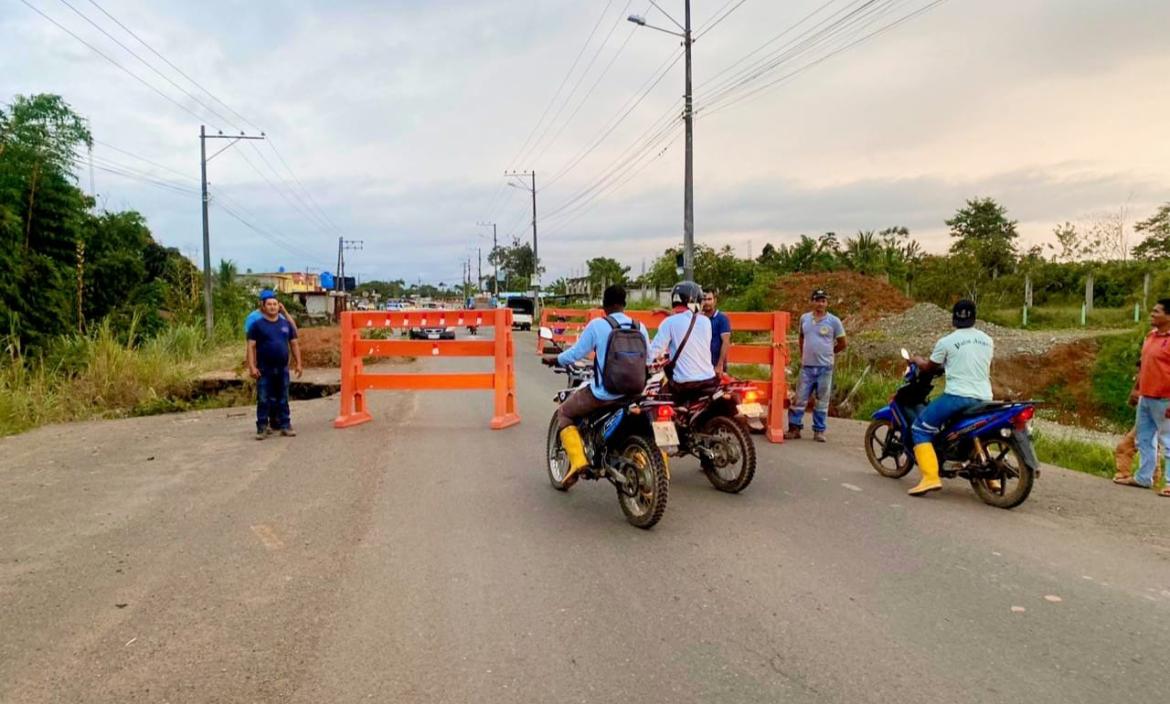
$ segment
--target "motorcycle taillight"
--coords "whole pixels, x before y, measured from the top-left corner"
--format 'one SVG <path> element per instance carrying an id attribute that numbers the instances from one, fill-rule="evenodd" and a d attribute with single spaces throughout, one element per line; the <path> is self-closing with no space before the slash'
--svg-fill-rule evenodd
<path id="1" fill-rule="evenodd" d="M 673 419 L 674 413 L 673 406 L 666 404 L 657 406 L 655 413 L 657 421 L 669 421 Z"/>
<path id="2" fill-rule="evenodd" d="M 1034 418 L 1035 412 L 1035 408 L 1032 406 L 1025 406 L 1012 420 L 1013 426 L 1018 430 L 1026 430 L 1030 421 Z"/>

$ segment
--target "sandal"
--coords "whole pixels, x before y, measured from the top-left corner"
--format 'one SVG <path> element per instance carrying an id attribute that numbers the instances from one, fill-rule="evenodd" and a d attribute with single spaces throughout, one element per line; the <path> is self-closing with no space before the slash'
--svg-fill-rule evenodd
<path id="1" fill-rule="evenodd" d="M 1162 489 L 1158 492 L 1158 496 L 1170 498 L 1170 484 Z"/>
<path id="2" fill-rule="evenodd" d="M 1132 476 L 1127 476 L 1123 477 L 1117 477 L 1112 480 L 1116 484 L 1146 489 L 1150 489 L 1150 486 L 1141 484 Z"/>

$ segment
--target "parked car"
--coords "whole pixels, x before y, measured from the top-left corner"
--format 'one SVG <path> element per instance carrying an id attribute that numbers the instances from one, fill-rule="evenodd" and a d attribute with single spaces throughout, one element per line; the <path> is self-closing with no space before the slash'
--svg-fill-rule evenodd
<path id="1" fill-rule="evenodd" d="M 512 327 L 515 329 L 526 330 L 531 330 L 534 320 L 535 303 L 533 299 L 525 296 L 513 296 L 508 298 L 507 303 L 507 307 L 513 311 L 513 318 Z"/>
<path id="2" fill-rule="evenodd" d="M 454 327 L 428 326 L 426 327 L 412 327 L 409 332 L 409 339 L 430 340 L 454 340 L 456 336 L 456 331 Z"/>

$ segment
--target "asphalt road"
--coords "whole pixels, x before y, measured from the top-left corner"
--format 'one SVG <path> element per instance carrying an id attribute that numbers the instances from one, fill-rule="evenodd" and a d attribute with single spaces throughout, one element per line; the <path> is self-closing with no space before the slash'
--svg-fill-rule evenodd
<path id="1" fill-rule="evenodd" d="M 1170 633 L 1170 501 L 1069 472 L 1046 468 L 1029 503 L 1010 513 L 985 506 L 960 482 L 925 500 L 904 495 L 913 480 L 889 481 L 868 470 L 860 445 L 860 424 L 834 421 L 828 443 L 759 444 L 761 468 L 748 492 L 733 497 L 712 490 L 692 459 L 673 461 L 669 508 L 661 523 L 648 533 L 626 525 L 610 486 L 582 482 L 566 495 L 548 487 L 542 464 L 552 394 L 561 379 L 537 364 L 530 336 L 520 335 L 518 349 L 521 426 L 492 433 L 489 394 L 374 394 L 372 423 L 340 432 L 329 427 L 336 399 L 294 403 L 299 437 L 253 441 L 248 409 L 54 426 L 0 442 L 0 702 L 910 702 L 1165 702 Z"/>

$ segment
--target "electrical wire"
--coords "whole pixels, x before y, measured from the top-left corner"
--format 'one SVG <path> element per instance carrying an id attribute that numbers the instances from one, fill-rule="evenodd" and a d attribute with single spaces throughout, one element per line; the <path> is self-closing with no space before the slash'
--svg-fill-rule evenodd
<path id="1" fill-rule="evenodd" d="M 712 29 L 713 29 L 726 19 L 730 15 L 748 0 L 739 0 L 738 3 L 724 14 L 716 19 L 697 34 L 692 41 L 696 41 L 699 39 Z"/>

